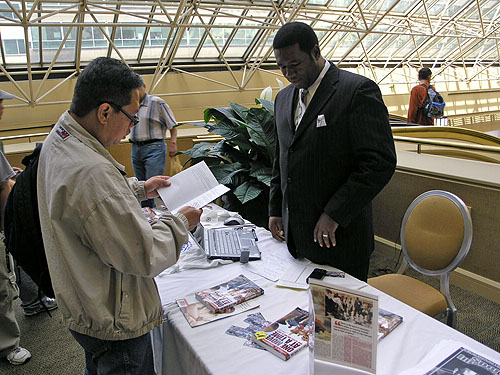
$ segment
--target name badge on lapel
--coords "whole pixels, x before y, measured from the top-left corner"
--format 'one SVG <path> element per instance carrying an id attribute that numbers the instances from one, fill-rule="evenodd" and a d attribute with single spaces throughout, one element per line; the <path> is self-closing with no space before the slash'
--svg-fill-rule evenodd
<path id="1" fill-rule="evenodd" d="M 327 126 L 326 121 L 324 114 L 319 114 L 317 118 L 317 122 L 316 127 L 318 128 L 322 127 L 326 127 Z"/>

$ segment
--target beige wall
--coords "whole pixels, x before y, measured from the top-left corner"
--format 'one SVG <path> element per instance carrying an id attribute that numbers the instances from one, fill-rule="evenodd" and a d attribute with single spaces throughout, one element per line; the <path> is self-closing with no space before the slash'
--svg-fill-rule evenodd
<path id="1" fill-rule="evenodd" d="M 229 101 L 248 106 L 255 105 L 255 98 L 259 97 L 261 90 L 269 85 L 273 88 L 273 96 L 278 92 L 277 78 L 287 85 L 286 80 L 277 72 L 258 71 L 252 78 L 250 83 L 243 89 L 238 88 L 243 76 L 243 72 L 235 72 L 235 80 L 228 72 L 210 72 L 196 73 L 203 78 L 183 73 L 168 73 L 152 93 L 160 96 L 168 102 L 179 122 L 203 120 L 203 111 L 208 107 L 227 106 Z M 16 134 L 21 131 L 5 132 L 5 130 L 37 126 L 49 125 L 56 122 L 62 112 L 68 109 L 71 100 L 76 77 L 63 83 L 53 92 L 38 100 L 38 104 L 34 107 L 17 99 L 4 102 L 7 107 L 3 118 L 0 122 L 0 136 Z M 473 112 L 500 111 L 500 89 L 488 83 L 469 85 L 457 82 L 439 83 L 435 85 L 444 97 L 447 104 L 446 115 L 464 114 Z M 403 116 L 407 115 L 409 92 L 414 84 L 400 84 L 382 83 L 380 86 L 387 106 L 390 113 Z M 28 97 L 31 92 L 36 93 L 39 89 L 40 82 L 35 82 L 31 88 L 26 81 L 17 84 Z M 0 88 L 22 98 L 22 92 L 10 82 L 1 82 Z M 41 87 L 39 97 L 61 82 L 63 80 L 48 80 Z M 145 80 L 148 86 L 153 76 L 144 75 Z"/>

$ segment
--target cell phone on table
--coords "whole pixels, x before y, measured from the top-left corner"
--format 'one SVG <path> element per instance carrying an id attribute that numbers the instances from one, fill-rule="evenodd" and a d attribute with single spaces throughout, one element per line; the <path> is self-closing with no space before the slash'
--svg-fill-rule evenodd
<path id="1" fill-rule="evenodd" d="M 311 278 L 321 280 L 326 276 L 332 277 L 336 277 L 345 278 L 345 273 L 342 271 L 328 271 L 324 269 L 319 268 L 315 268 L 311 273 L 306 280 L 306 282 L 308 282 L 310 277 Z"/>
<path id="2" fill-rule="evenodd" d="M 321 280 L 326 276 L 327 272 L 325 269 L 318 268 L 314 268 L 314 269 L 308 277 L 307 276 L 306 282 L 309 282 L 309 279 L 312 278 L 316 279 Z"/>

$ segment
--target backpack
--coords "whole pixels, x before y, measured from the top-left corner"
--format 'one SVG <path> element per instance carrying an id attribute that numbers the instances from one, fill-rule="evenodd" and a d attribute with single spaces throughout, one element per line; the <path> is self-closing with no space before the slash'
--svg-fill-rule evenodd
<path id="1" fill-rule="evenodd" d="M 4 240 L 7 251 L 11 253 L 15 260 L 39 287 L 39 299 L 42 291 L 46 296 L 54 298 L 54 294 L 49 273 L 41 231 L 37 197 L 37 171 L 40 152 L 43 144 L 39 142 L 32 154 L 23 158 L 22 163 L 27 167 L 16 178 L 16 182 L 8 196 L 5 209 L 4 230 L 5 239 Z"/>
<path id="2" fill-rule="evenodd" d="M 445 102 L 442 96 L 431 86 L 427 87 L 424 83 L 420 85 L 426 87 L 427 91 L 427 95 L 424 101 L 422 109 L 425 116 L 432 118 L 439 118 L 443 117 L 444 113 Z"/>

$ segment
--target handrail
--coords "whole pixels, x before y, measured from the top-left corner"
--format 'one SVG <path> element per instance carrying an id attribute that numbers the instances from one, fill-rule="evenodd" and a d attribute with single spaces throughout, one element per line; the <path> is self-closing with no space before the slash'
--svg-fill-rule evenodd
<path id="1" fill-rule="evenodd" d="M 421 134 L 425 133 L 424 138 L 444 138 L 462 140 L 482 144 L 488 143 L 490 145 L 500 145 L 500 139 L 492 135 L 484 133 L 480 131 L 465 128 L 453 127 L 420 126 L 410 126 L 406 127 L 393 127 L 392 130 L 393 135 L 402 134 L 420 133 Z"/>
<path id="2" fill-rule="evenodd" d="M 496 153 L 500 154 L 500 146 L 493 146 L 470 144 L 464 143 L 433 140 L 401 136 L 393 136 L 394 140 L 400 142 L 413 143 L 418 145 L 417 150 L 418 153 L 421 153 L 421 145 L 430 145 L 446 147 L 461 149 L 479 151 Z"/>
<path id="3" fill-rule="evenodd" d="M 24 138 L 28 138 L 40 136 L 46 136 L 50 133 L 48 132 L 44 132 L 42 133 L 37 133 L 21 135 L 7 136 L 0 136 L 0 141 L 11 140 Z"/>
<path id="4" fill-rule="evenodd" d="M 411 137 L 392 135 L 395 141 L 418 144 L 417 150 L 420 154 L 421 150 L 420 145 L 430 145 L 446 147 L 469 150 L 481 151 L 495 153 L 500 153 L 500 146 L 494 146 L 471 144 L 456 142 L 450 142 Z M 397 129 L 393 128 L 393 133 L 411 133 L 420 130 L 424 130 L 430 133 L 443 131 L 443 127 L 433 127 L 424 126 L 420 127 L 398 127 Z M 486 139 L 490 141 L 499 139 L 497 137 L 491 136 L 480 132 L 472 131 L 468 129 L 455 128 L 445 129 L 454 133 L 458 133 L 470 135 L 474 134 L 476 137 L 479 133 L 481 138 Z M 23 135 L 6 136 L 2 137 L 0 135 L 0 141 L 12 140 L 26 138 L 46 136 L 50 133 L 48 132 L 42 132 Z M 196 143 L 207 141 L 217 141 L 223 138 L 212 133 L 206 135 L 199 135 L 192 140 Z"/>

